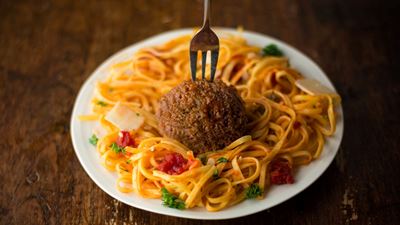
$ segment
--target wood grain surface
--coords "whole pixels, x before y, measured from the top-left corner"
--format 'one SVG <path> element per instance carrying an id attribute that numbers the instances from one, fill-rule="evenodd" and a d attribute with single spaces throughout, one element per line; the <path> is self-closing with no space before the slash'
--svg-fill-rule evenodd
<path id="1" fill-rule="evenodd" d="M 119 1 L 69 0 L 43 1 L 1 0 L 0 8 L 0 224 L 7 224 L 183 224 L 400 224 L 400 130 L 399 108 L 400 86 L 400 25 L 400 2 L 361 0 L 344 1 L 334 0 L 270 0 L 266 1 L 246 0 L 213 0 L 212 25 L 234 27 L 241 25 L 248 29 L 276 37 L 294 46 L 314 59 L 327 73 L 343 98 L 345 126 L 344 138 L 336 159 L 325 173 L 305 191 L 284 203 L 265 211 L 238 219 L 222 221 L 207 221 L 183 219 L 159 215 L 130 207 L 113 199 L 97 187 L 84 171 L 76 157 L 71 143 L 69 123 L 73 104 L 79 88 L 95 68 L 109 56 L 124 47 L 158 33 L 178 28 L 198 26 L 202 20 L 202 2 L 198 0 L 131 0 Z"/>

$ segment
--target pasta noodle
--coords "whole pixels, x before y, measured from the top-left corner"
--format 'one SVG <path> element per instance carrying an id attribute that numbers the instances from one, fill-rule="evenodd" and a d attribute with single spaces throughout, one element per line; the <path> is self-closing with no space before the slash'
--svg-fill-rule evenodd
<path id="1" fill-rule="evenodd" d="M 253 184 L 257 184 L 263 192 L 259 199 L 263 198 L 271 184 L 270 179 L 271 162 L 278 159 L 286 160 L 291 168 L 307 164 L 319 157 L 323 149 L 325 137 L 334 134 L 336 122 L 334 106 L 341 98 L 336 95 L 308 95 L 295 85 L 295 81 L 302 78 L 301 74 L 289 66 L 288 59 L 284 57 L 261 56 L 259 48 L 248 44 L 244 38 L 239 35 L 224 34 L 220 41 L 220 53 L 216 77 L 228 84 L 234 85 L 245 102 L 246 113 L 250 121 L 248 125 L 249 134 L 238 139 L 221 150 L 206 153 L 195 158 L 192 151 L 177 141 L 160 135 L 155 115 L 160 97 L 185 80 L 190 79 L 188 50 L 191 35 L 185 35 L 169 41 L 159 46 L 143 48 L 134 54 L 133 58 L 116 64 L 111 67 L 109 76 L 104 80 L 97 83 L 92 101 L 93 114 L 81 116 L 81 120 L 95 120 L 99 122 L 107 134 L 98 140 L 97 149 L 105 168 L 118 174 L 117 187 L 120 192 L 134 192 L 146 198 L 161 198 L 161 188 L 164 187 L 184 201 L 186 208 L 203 207 L 210 211 L 217 211 L 238 203 L 246 199 L 246 191 Z M 118 137 L 119 129 L 104 118 L 117 102 L 127 106 L 144 117 L 144 125 L 130 132 L 138 146 L 125 148 L 123 154 L 117 153 L 110 147 Z M 171 175 L 156 169 L 166 154 L 174 152 L 193 162 L 188 170 L 178 175 Z M 199 158 L 206 157 L 209 163 L 203 164 Z M 217 162 L 221 158 L 225 158 L 227 162 Z"/>

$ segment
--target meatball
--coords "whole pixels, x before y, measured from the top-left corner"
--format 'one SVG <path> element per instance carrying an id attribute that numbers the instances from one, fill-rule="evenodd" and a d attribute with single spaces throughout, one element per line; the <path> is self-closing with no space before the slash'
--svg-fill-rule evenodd
<path id="1" fill-rule="evenodd" d="M 246 131 L 245 126 L 247 122 L 245 111 L 244 103 L 233 86 L 228 86 L 220 80 L 216 80 L 212 82 L 204 80 L 196 81 L 185 81 L 173 89 L 161 98 L 159 102 L 159 108 L 157 111 L 157 117 L 162 134 L 182 142 L 196 154 L 204 153 L 208 151 L 221 149 L 230 144 L 230 143 L 244 135 Z"/>

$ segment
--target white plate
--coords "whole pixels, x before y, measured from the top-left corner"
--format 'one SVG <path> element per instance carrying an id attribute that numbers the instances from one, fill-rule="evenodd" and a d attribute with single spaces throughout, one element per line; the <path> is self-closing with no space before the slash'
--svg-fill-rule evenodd
<path id="1" fill-rule="evenodd" d="M 322 153 L 319 159 L 315 160 L 307 166 L 301 167 L 295 175 L 295 183 L 291 185 L 275 185 L 270 188 L 264 200 L 247 200 L 237 205 L 218 212 L 208 212 L 203 208 L 199 208 L 184 210 L 178 210 L 165 207 L 161 205 L 161 200 L 155 199 L 145 199 L 133 193 L 128 194 L 120 193 L 116 188 L 116 182 L 117 178 L 116 174 L 108 171 L 100 164 L 100 158 L 98 153 L 93 146 L 89 144 L 88 139 L 92 134 L 93 122 L 81 122 L 77 119 L 79 115 L 88 114 L 90 111 L 90 100 L 93 95 L 93 91 L 97 80 L 101 80 L 106 77 L 109 66 L 116 62 L 130 58 L 137 50 L 146 46 L 152 46 L 161 44 L 173 38 L 186 34 L 191 33 L 193 29 L 181 29 L 160 34 L 132 45 L 116 53 L 99 66 L 84 84 L 81 89 L 76 100 L 73 111 L 71 121 L 71 135 L 76 154 L 84 169 L 94 182 L 103 190 L 114 198 L 128 205 L 145 210 L 161 214 L 179 217 L 197 219 L 224 219 L 240 217 L 258 212 L 267 209 L 285 201 L 299 193 L 313 183 L 327 168 L 334 158 L 337 152 L 342 138 L 343 130 L 343 117 L 341 105 L 337 110 L 338 114 L 337 127 L 335 135 L 327 139 Z M 278 46 L 290 60 L 290 65 L 301 72 L 305 76 L 318 80 L 330 88 L 335 89 L 323 71 L 310 59 L 299 51 L 285 43 L 276 39 L 257 33 L 245 31 L 243 34 L 244 38 L 251 44 L 261 47 L 271 43 L 277 44 Z M 222 28 L 217 29 L 226 32 L 237 32 L 234 29 Z"/>

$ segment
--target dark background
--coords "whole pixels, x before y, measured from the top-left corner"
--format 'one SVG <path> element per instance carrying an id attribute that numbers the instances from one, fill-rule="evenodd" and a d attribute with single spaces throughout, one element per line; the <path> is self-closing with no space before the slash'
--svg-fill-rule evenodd
<path id="1" fill-rule="evenodd" d="M 198 221 L 163 216 L 133 208 L 114 200 L 97 187 L 86 174 L 75 156 L 71 143 L 69 123 L 72 107 L 79 88 L 92 71 L 109 56 L 124 47 L 156 34 L 177 28 L 199 26 L 202 20 L 202 1 L 181 0 L 79 1 L 66 0 L 48 1 L 11 1 L 1 0 L 0 8 L 0 224 L 234 224 L 400 224 L 399 138 L 400 44 L 400 1 L 293 0 L 243 1 L 213 0 L 212 25 L 234 27 L 241 25 L 248 29 L 276 37 L 298 48 L 317 62 L 330 77 L 343 99 L 345 126 L 344 138 L 336 159 L 325 173 L 309 188 L 290 200 L 268 210 L 239 219 L 223 221 Z"/>

